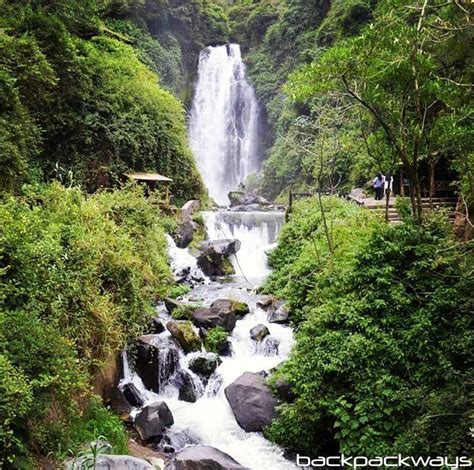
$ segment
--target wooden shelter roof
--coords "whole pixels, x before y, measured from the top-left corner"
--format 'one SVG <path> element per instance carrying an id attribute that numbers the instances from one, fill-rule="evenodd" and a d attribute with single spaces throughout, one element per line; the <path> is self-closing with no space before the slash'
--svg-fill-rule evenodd
<path id="1" fill-rule="evenodd" d="M 168 182 L 172 182 L 173 180 L 157 173 L 130 173 L 126 175 L 131 179 L 133 179 L 139 181 L 151 181 Z"/>

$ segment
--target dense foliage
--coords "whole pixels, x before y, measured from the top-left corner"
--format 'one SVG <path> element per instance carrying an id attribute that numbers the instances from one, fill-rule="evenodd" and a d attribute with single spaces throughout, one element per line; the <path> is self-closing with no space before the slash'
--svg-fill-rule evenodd
<path id="1" fill-rule="evenodd" d="M 246 58 L 258 94 L 268 113 L 271 131 L 269 157 L 265 163 L 262 190 L 267 197 L 274 198 L 289 189 L 315 189 L 319 188 L 317 157 L 308 155 L 308 147 L 302 148 L 300 140 L 316 128 L 322 111 L 328 107 L 351 107 L 344 119 L 325 126 L 333 129 L 338 139 L 338 151 L 326 152 L 323 156 L 326 162 L 337 159 L 332 165 L 334 176 L 322 182 L 325 190 L 334 191 L 334 178 L 339 182 L 337 190 L 347 190 L 355 186 L 363 186 L 377 171 L 397 173 L 402 170 L 412 188 L 414 210 L 420 211 L 420 186 L 428 186 L 431 174 L 440 180 L 451 180 L 458 175 L 466 199 L 472 200 L 472 104 L 470 90 L 472 79 L 472 22 L 469 10 L 457 3 L 387 0 L 382 1 L 344 0 L 331 2 L 317 1 L 308 6 L 308 2 L 278 0 L 252 1 L 241 0 L 231 8 L 229 14 L 235 38 L 248 46 Z M 314 139 L 312 146 L 317 147 L 318 139 Z"/>
<path id="2" fill-rule="evenodd" d="M 469 387 L 472 377 L 469 355 L 473 345 L 472 298 L 474 279 L 472 272 L 472 255 L 468 245 L 456 243 L 442 218 L 429 219 L 421 227 L 407 217 L 404 224 L 392 226 L 375 217 L 369 217 L 366 211 L 334 199 L 327 199 L 323 205 L 330 228 L 329 239 L 324 228 L 319 204 L 309 200 L 299 204 L 281 234 L 278 247 L 271 255 L 271 263 L 275 270 L 266 288 L 287 298 L 291 307 L 291 317 L 297 329 L 297 344 L 290 358 L 277 373 L 275 377 L 290 385 L 294 400 L 281 405 L 278 418 L 268 431 L 271 437 L 291 450 L 310 455 L 339 452 L 349 455 L 448 455 L 452 457 L 471 454 Z"/>
<path id="3" fill-rule="evenodd" d="M 23 181 L 43 181 L 55 177 L 67 181 L 73 180 L 89 190 L 116 184 L 128 169 L 157 171 L 173 178 L 172 191 L 178 201 L 202 194 L 202 184 L 187 144 L 183 108 L 175 98 L 158 84 L 158 77 L 149 67 L 165 58 L 160 52 L 158 43 L 153 49 L 153 40 L 143 32 L 144 40 L 140 42 L 141 48 L 133 47 L 131 39 L 104 26 L 98 14 L 99 5 L 91 1 L 90 5 L 65 0 L 58 2 L 25 2 L 19 6 L 4 2 L 1 20 L 4 27 L 0 36 L 0 80 L 1 120 L 0 181 L 3 188 L 18 189 Z M 173 73 L 165 63 L 153 68 L 165 74 L 168 79 L 174 80 Z"/>
<path id="4" fill-rule="evenodd" d="M 164 228 L 166 220 L 138 188 L 130 188 L 86 197 L 77 189 L 70 189 L 54 184 L 46 187 L 29 188 L 22 197 L 5 196 L 0 206 L 0 446 L 0 463 L 23 467 L 29 453 L 62 456 L 98 435 L 105 435 L 114 445 L 117 452 L 124 451 L 123 431 L 117 419 L 90 398 L 90 377 L 111 354 L 120 350 L 128 340 L 137 336 L 149 319 L 157 298 L 166 294 L 172 282 L 168 265 Z"/>

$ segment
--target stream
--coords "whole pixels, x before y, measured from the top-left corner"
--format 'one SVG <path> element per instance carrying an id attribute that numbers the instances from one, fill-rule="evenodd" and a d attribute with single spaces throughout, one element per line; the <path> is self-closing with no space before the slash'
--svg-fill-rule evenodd
<path id="1" fill-rule="evenodd" d="M 242 193 L 248 199 L 241 210 L 227 209 L 229 192 L 242 187 L 246 177 L 260 170 L 262 158 L 261 111 L 253 87 L 248 80 L 239 45 L 229 44 L 205 49 L 200 54 L 198 71 L 189 123 L 189 139 L 198 167 L 212 199 L 222 207 L 216 211 L 202 212 L 208 240 L 238 240 L 241 248 L 230 257 L 235 275 L 211 279 L 205 276 L 199 267 L 194 253 L 186 248 L 178 248 L 172 238 L 167 237 L 171 266 L 176 278 L 190 280 L 195 287 L 179 301 L 208 307 L 218 299 L 246 302 L 250 312 L 238 320 L 228 338 L 231 355 L 221 355 L 221 363 L 209 378 L 196 375 L 190 368 L 190 362 L 197 356 L 209 355 L 204 351 L 186 354 L 177 345 L 166 328 L 160 334 L 146 335 L 140 339 L 145 350 L 140 367 L 147 367 L 152 379 L 146 379 L 154 391 L 147 389 L 142 381 L 143 373 L 136 373 L 131 366 L 133 358 L 124 353 L 124 377 L 120 384 L 122 389 L 128 385 L 139 395 L 140 407 L 132 410 L 131 416 L 136 417 L 142 408 L 155 402 L 165 402 L 173 416 L 174 424 L 167 428 L 158 449 L 170 455 L 190 446 L 200 445 L 211 446 L 229 455 L 242 466 L 251 469 L 289 470 L 298 467 L 284 457 L 283 450 L 269 441 L 259 432 L 246 432 L 237 422 L 224 390 L 246 372 L 268 374 L 288 357 L 294 341 L 292 329 L 285 325 L 267 321 L 268 313 L 256 306 L 262 297 L 254 292 L 270 273 L 267 263 L 267 253 L 276 243 L 278 234 L 284 222 L 284 213 L 269 210 L 269 203 L 262 205 L 258 194 Z M 265 325 L 270 334 L 259 340 L 252 339 L 250 330 L 257 325 Z M 160 320 L 166 326 L 171 318 L 164 304 L 156 307 Z M 274 402 L 261 377 L 257 376 L 265 390 L 264 405 L 258 397 L 256 404 L 260 407 Z M 158 350 L 159 357 L 150 360 L 149 351 Z"/>
<path id="2" fill-rule="evenodd" d="M 212 446 L 228 454 L 245 467 L 257 470 L 267 468 L 278 470 L 297 468 L 294 464 L 284 458 L 282 449 L 265 439 L 261 433 L 246 432 L 237 424 L 223 389 L 245 372 L 269 371 L 287 358 L 293 343 L 293 334 L 290 327 L 268 322 L 266 313 L 255 305 L 260 296 L 254 293 L 254 289 L 262 282 L 269 273 L 266 260 L 266 251 L 272 248 L 284 220 L 284 214 L 276 212 L 244 212 L 219 211 L 203 213 L 210 238 L 218 238 L 225 234 L 227 238 L 236 238 L 242 241 L 241 251 L 231 259 L 237 274 L 219 281 L 206 280 L 204 284 L 196 286 L 184 299 L 209 305 L 216 299 L 234 299 L 246 302 L 250 308 L 250 313 L 238 321 L 230 337 L 232 356 L 221 358 L 222 362 L 205 386 L 198 377 L 188 369 L 189 360 L 200 352 L 186 355 L 180 350 L 177 370 L 185 370 L 193 379 L 195 389 L 199 397 L 195 403 L 189 403 L 178 399 L 179 388 L 173 383 L 173 375 L 166 370 L 160 371 L 160 375 L 168 379 L 162 391 L 157 394 L 145 388 L 139 376 L 132 371 L 125 360 L 125 377 L 120 385 L 131 381 L 145 398 L 145 405 L 158 401 L 165 401 L 172 412 L 175 424 L 166 432 L 176 451 L 187 445 L 200 444 Z M 193 269 L 197 269 L 194 258 L 187 249 L 180 249 L 170 240 L 170 254 L 173 267 L 177 272 L 190 263 Z M 248 331 L 257 324 L 265 324 L 270 331 L 270 336 L 259 342 L 252 340 Z M 158 305 L 158 311 L 162 319 L 170 319 L 163 305 Z M 163 338 L 171 336 L 166 330 L 158 336 Z M 162 361 L 165 369 L 170 359 Z"/>

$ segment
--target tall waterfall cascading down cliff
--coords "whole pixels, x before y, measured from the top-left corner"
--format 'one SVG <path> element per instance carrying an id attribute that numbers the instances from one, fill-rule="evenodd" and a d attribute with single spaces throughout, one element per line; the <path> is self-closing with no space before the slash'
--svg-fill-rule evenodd
<path id="1" fill-rule="evenodd" d="M 198 166 L 211 197 L 220 205 L 228 205 L 228 192 L 235 189 L 249 175 L 258 170 L 261 160 L 260 127 L 260 114 L 258 102 L 253 88 L 247 79 L 239 45 L 229 44 L 221 46 L 206 48 L 200 53 L 198 75 L 189 126 L 189 135 L 191 147 L 196 158 Z"/>

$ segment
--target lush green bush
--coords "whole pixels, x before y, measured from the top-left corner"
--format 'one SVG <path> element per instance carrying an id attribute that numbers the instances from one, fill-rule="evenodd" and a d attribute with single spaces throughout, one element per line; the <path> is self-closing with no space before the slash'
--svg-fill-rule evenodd
<path id="1" fill-rule="evenodd" d="M 333 249 L 331 253 L 318 204 L 312 200 L 299 204 L 282 232 L 278 248 L 270 255 L 274 272 L 267 288 L 289 299 L 292 319 L 297 326 L 296 345 L 289 360 L 275 375 L 291 385 L 295 400 L 282 405 L 269 433 L 273 439 L 294 451 L 310 455 L 321 455 L 327 452 L 341 452 L 347 455 L 448 455 L 452 457 L 468 454 L 472 450 L 470 438 L 469 377 L 472 372 L 468 358 L 473 345 L 472 324 L 472 256 L 467 245 L 455 243 L 444 218 L 433 218 L 421 226 L 407 220 L 401 225 L 391 226 L 378 219 L 367 216 L 362 209 L 329 200 L 324 203 Z"/>
<path id="2" fill-rule="evenodd" d="M 0 433 L 1 461 L 6 462 L 33 453 L 64 455 L 69 448 L 75 449 L 81 444 L 79 435 L 88 440 L 95 428 L 119 449 L 124 448 L 122 435 L 116 420 L 97 405 L 82 414 L 90 397 L 90 377 L 110 354 L 119 351 L 128 341 L 140 334 L 154 312 L 154 306 L 157 299 L 167 294 L 172 282 L 167 256 L 167 245 L 163 227 L 169 224 L 153 203 L 153 198 L 145 199 L 141 188 L 131 187 L 87 197 L 76 188 L 65 188 L 56 183 L 48 186 L 27 188 L 22 197 L 4 196 L 0 206 L 0 362 L 0 408 L 1 412 Z M 101 421 L 96 426 L 91 421 Z"/>
<path id="3" fill-rule="evenodd" d="M 202 183 L 187 144 L 183 107 L 172 95 L 158 84 L 158 77 L 149 67 L 162 73 L 167 81 L 175 80 L 179 73 L 176 65 L 162 47 L 148 36 L 130 28 L 130 38 L 102 27 L 102 35 L 98 28 L 84 38 L 63 17 L 62 2 L 55 6 L 31 5 L 20 12 L 9 9 L 2 11 L 1 21 L 8 26 L 0 38 L 0 99 L 3 104 L 0 114 L 0 120 L 5 123 L 0 132 L 2 147 L 0 158 L 5 164 L 0 171 L 2 189 L 19 187 L 24 181 L 33 180 L 44 181 L 56 177 L 64 181 L 72 179 L 89 190 L 116 185 L 128 170 L 144 170 L 160 172 L 173 179 L 171 190 L 178 202 L 194 197 L 199 197 L 202 191 Z M 76 11 L 67 9 L 71 15 Z M 132 42 L 138 49 L 127 43 Z"/>

